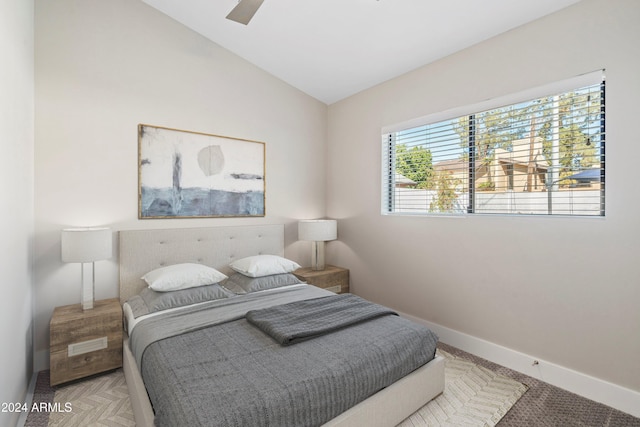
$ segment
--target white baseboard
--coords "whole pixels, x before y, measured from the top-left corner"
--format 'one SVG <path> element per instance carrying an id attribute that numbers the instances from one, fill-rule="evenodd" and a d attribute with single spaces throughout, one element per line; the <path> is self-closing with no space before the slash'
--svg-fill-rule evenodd
<path id="1" fill-rule="evenodd" d="M 33 401 L 36 383 L 38 375 L 38 372 L 34 372 L 31 379 L 24 401 L 26 407 L 31 408 Z M 29 412 L 30 411 L 22 411 L 16 425 L 18 427 L 22 427 L 25 425 Z"/>
<path id="2" fill-rule="evenodd" d="M 437 334 L 442 342 L 453 346 L 462 350 L 558 387 L 640 418 L 640 392 L 629 389 L 588 375 L 493 343 L 416 317 L 399 312 L 401 316 L 426 326 Z"/>

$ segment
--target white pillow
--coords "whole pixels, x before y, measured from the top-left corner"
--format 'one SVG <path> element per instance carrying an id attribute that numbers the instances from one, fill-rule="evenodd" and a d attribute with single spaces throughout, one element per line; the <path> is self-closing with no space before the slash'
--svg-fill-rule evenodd
<path id="1" fill-rule="evenodd" d="M 182 263 L 159 268 L 145 274 L 142 278 L 149 286 L 152 289 L 159 292 L 166 292 L 213 284 L 220 282 L 228 277 L 227 276 L 213 268 L 204 265 L 192 263 Z"/>
<path id="2" fill-rule="evenodd" d="M 277 274 L 289 273 L 301 267 L 300 265 L 293 261 L 274 255 L 258 255 L 237 260 L 231 263 L 230 267 L 234 270 L 246 276 L 253 277 L 260 277 Z"/>

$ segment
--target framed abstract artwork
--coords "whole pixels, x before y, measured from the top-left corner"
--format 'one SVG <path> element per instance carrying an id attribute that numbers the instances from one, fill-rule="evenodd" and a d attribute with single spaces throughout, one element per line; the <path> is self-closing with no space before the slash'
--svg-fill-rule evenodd
<path id="1" fill-rule="evenodd" d="M 164 218 L 256 217 L 265 215 L 265 144 L 260 142 L 142 124 L 138 125 L 139 219 Z"/>

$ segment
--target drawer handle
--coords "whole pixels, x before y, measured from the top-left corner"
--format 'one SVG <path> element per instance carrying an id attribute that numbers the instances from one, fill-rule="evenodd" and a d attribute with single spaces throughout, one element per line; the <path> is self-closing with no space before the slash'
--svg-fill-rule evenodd
<path id="1" fill-rule="evenodd" d="M 85 341 L 68 345 L 68 357 L 70 357 L 79 355 L 107 348 L 107 336 L 99 338 Z"/>

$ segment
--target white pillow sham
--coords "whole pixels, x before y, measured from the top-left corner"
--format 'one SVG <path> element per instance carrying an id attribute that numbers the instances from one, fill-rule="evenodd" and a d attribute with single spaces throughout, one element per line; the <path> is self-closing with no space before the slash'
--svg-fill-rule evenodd
<path id="1" fill-rule="evenodd" d="M 159 292 L 164 292 L 173 291 L 218 283 L 226 279 L 227 276 L 215 269 L 204 265 L 193 263 L 181 263 L 159 268 L 145 274 L 142 278 L 148 285 L 152 289 Z"/>
<path id="2" fill-rule="evenodd" d="M 302 267 L 295 262 L 275 255 L 257 255 L 240 259 L 233 262 L 229 265 L 232 269 L 246 276 L 253 277 L 259 277 L 277 274 L 290 273 Z"/>

